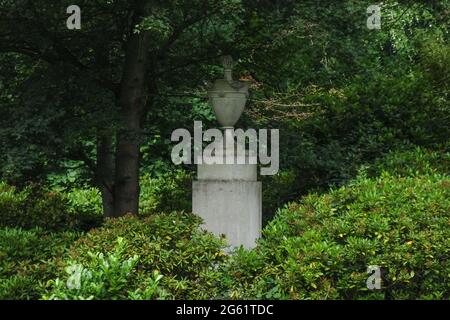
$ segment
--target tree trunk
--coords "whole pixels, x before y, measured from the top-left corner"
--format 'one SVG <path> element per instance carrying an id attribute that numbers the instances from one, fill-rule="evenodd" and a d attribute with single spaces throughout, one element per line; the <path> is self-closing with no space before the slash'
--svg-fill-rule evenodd
<path id="1" fill-rule="evenodd" d="M 96 176 L 96 183 L 100 190 L 102 199 L 103 213 L 105 217 L 110 217 L 114 216 L 114 195 L 113 191 L 114 181 L 114 164 L 112 136 L 112 132 L 102 132 L 97 135 L 97 153 Z"/>
<path id="2" fill-rule="evenodd" d="M 114 192 L 114 216 L 121 216 L 128 213 L 137 214 L 139 205 L 139 154 L 141 123 L 144 105 L 146 101 L 145 88 L 145 82 L 146 68 L 150 43 L 150 38 L 146 32 L 141 32 L 132 34 L 127 45 L 124 68 L 119 96 L 120 112 L 121 110 L 120 118 L 121 122 L 117 137 Z"/>

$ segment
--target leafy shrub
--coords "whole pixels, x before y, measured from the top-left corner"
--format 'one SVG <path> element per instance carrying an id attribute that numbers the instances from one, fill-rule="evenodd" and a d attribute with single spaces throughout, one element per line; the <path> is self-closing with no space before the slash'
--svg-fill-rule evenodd
<path id="1" fill-rule="evenodd" d="M 52 281 L 52 289 L 46 294 L 46 298 L 72 298 L 76 297 L 100 299 L 138 298 L 207 298 L 215 295 L 215 290 L 206 279 L 210 279 L 215 272 L 216 265 L 224 260 L 223 245 L 222 241 L 205 232 L 198 229 L 201 219 L 191 214 L 174 213 L 154 215 L 143 219 L 129 216 L 106 221 L 105 225 L 99 229 L 92 230 L 76 242 L 71 248 L 66 258 L 66 266 L 82 265 L 81 279 L 93 281 L 93 285 L 81 284 L 80 289 L 70 289 L 65 286 L 70 276 L 61 270 L 59 280 Z M 115 246 L 118 238 L 123 238 L 126 245 Z M 155 288 L 155 282 L 159 282 L 158 290 L 152 289 L 155 295 L 151 294 L 149 287 Z M 104 268 L 109 268 L 107 273 Z M 150 284 L 148 279 L 153 279 Z"/>
<path id="2" fill-rule="evenodd" d="M 81 234 L 73 232 L 48 233 L 43 230 L 38 228 L 30 230 L 26 230 L 10 228 L 0 229 L 0 299 L 37 299 L 43 294 L 46 281 L 55 277 L 58 261 L 58 257 L 62 255 L 72 242 L 76 240 Z"/>
<path id="3" fill-rule="evenodd" d="M 377 160 L 374 165 L 368 167 L 366 171 L 369 176 L 375 177 L 384 172 L 388 172 L 392 175 L 407 176 L 428 175 L 437 173 L 449 175 L 450 173 L 450 152 L 443 150 L 429 150 L 421 147 L 417 147 L 413 150 L 400 152 L 392 152 L 384 157 Z"/>
<path id="4" fill-rule="evenodd" d="M 224 245 L 221 240 L 199 229 L 200 218 L 186 213 L 154 214 L 142 219 L 129 216 L 107 221 L 101 228 L 92 230 L 74 242 L 80 235 L 75 233 L 50 234 L 41 229 L 28 230 L 8 229 L 0 230 L 0 298 L 7 299 L 11 298 L 27 299 L 41 296 L 45 299 L 207 299 L 215 298 L 302 299 L 449 299 L 450 278 L 450 229 L 448 224 L 450 211 L 448 165 L 448 153 L 445 148 L 433 150 L 418 148 L 408 151 L 393 152 L 360 171 L 360 176 L 346 185 L 322 195 L 314 193 L 284 207 L 263 231 L 264 237 L 253 250 L 238 249 L 226 256 L 223 251 Z M 73 199 L 69 206 L 75 212 L 90 211 L 92 200 L 99 211 L 98 193 L 94 190 L 76 191 L 63 199 Z M 4 208 L 20 208 L 29 194 L 0 183 L 0 193 Z M 378 265 L 386 270 L 382 290 L 368 290 L 366 268 L 371 265 Z M 152 180 L 147 186 L 157 184 L 160 192 L 178 192 L 175 182 L 162 186 L 162 180 Z M 276 182 L 291 185 L 293 180 L 291 172 L 285 172 Z"/>
<path id="5" fill-rule="evenodd" d="M 23 205 L 26 200 L 26 194 L 23 192 L 17 192 L 16 188 L 7 184 L 3 182 L 0 182 L 0 213 L 1 217 L 0 222 L 1 226 L 14 226 L 16 221 L 15 216 L 20 214 L 23 209 Z"/>
<path id="6" fill-rule="evenodd" d="M 102 202 L 100 193 L 97 188 L 90 187 L 92 188 L 76 189 L 71 189 L 64 194 L 68 202 L 69 211 L 74 214 L 82 212 L 83 213 L 94 213 L 100 215 L 102 212 Z"/>
<path id="7" fill-rule="evenodd" d="M 46 227 L 50 229 L 57 229 L 67 223 L 66 217 L 63 213 L 65 210 L 65 204 L 60 194 L 56 193 L 46 192 L 34 186 L 30 186 L 20 191 L 13 187 L 4 185 L 0 194 L 0 210 L 1 218 L 0 222 L 2 227 L 20 227 L 28 229 L 35 227 Z"/>
<path id="8" fill-rule="evenodd" d="M 304 198 L 301 203 L 292 203 L 279 211 L 274 219 L 263 231 L 264 237 L 254 251 L 242 251 L 228 269 L 232 271 L 229 277 L 234 278 L 233 296 L 249 298 L 307 299 L 410 299 L 449 298 L 450 276 L 450 229 L 448 224 L 450 216 L 450 179 L 446 176 L 436 174 L 427 176 L 396 177 L 386 173 L 375 179 L 361 177 L 350 184 L 323 195 L 311 194 Z M 367 268 L 370 264 L 387 268 L 383 290 L 371 291 L 366 288 Z"/>
<path id="9" fill-rule="evenodd" d="M 88 230 L 93 227 L 99 226 L 103 220 L 103 212 L 101 195 L 98 189 L 91 187 L 92 188 L 77 189 L 73 188 L 63 194 L 67 204 L 66 209 L 71 218 L 76 220 L 74 228 L 82 230 Z"/>
<path id="10" fill-rule="evenodd" d="M 67 230 L 86 230 L 99 224 L 102 219 L 101 213 L 98 202 L 92 201 L 96 194 L 95 189 L 65 193 L 57 191 L 50 191 L 37 185 L 30 185 L 21 190 L 15 188 L 4 183 L 0 183 L 0 227 L 18 227 L 28 229 L 39 227 L 50 231 Z"/>
<path id="11" fill-rule="evenodd" d="M 293 170 L 284 170 L 279 172 L 273 176 L 262 176 L 262 182 L 264 186 L 262 192 L 263 220 L 263 226 L 271 218 L 278 208 L 282 207 L 288 200 L 292 200 L 296 197 L 297 193 L 296 174 Z"/>
<path id="12" fill-rule="evenodd" d="M 391 75 L 385 75 L 385 65 L 381 70 L 375 69 L 369 73 L 355 74 L 342 84 L 332 82 L 334 87 L 313 85 L 300 87 L 294 86 L 283 94 L 273 94 L 273 99 L 283 105 L 276 113 L 268 98 L 265 104 L 257 104 L 252 111 L 256 114 L 252 127 L 264 127 L 283 128 L 280 132 L 280 170 L 292 172 L 295 177 L 293 182 L 289 181 L 282 190 L 294 190 L 285 194 L 274 191 L 273 197 L 277 197 L 276 202 L 285 204 L 295 198 L 313 191 L 325 191 L 329 188 L 343 185 L 357 176 L 359 167 L 364 164 L 370 164 L 393 150 L 406 150 L 417 145 L 428 148 L 433 148 L 449 141 L 450 108 L 448 108 L 448 90 L 441 85 L 435 85 L 428 79 L 423 70 L 405 70 L 396 66 Z M 289 113 L 285 109 L 290 106 L 299 106 L 291 108 Z M 273 214 L 274 210 L 265 214 Z M 441 61 L 438 66 L 444 65 Z"/>
<path id="13" fill-rule="evenodd" d="M 53 288 L 51 295 L 44 295 L 43 299 L 69 299 L 73 300 L 100 299 L 128 299 L 139 300 L 157 298 L 164 298 L 165 292 L 158 287 L 161 276 L 155 271 L 153 275 L 145 283 L 145 290 L 137 289 L 133 291 L 127 289 L 131 286 L 138 286 L 137 280 L 133 273 L 137 272 L 137 264 L 140 256 L 135 255 L 128 258 L 124 258 L 127 248 L 127 243 L 124 239 L 119 237 L 113 252 L 106 255 L 102 253 L 88 253 L 89 257 L 88 268 L 73 262 L 65 269 L 68 277 L 66 283 L 59 279 L 48 281 Z"/>
<path id="14" fill-rule="evenodd" d="M 191 202 L 192 178 L 191 174 L 181 170 L 175 170 L 175 171 L 162 174 L 156 177 L 152 177 L 148 174 L 144 174 L 140 181 L 141 192 L 140 197 L 140 214 L 145 215 L 154 214 L 162 212 L 183 211 L 191 211 Z"/>

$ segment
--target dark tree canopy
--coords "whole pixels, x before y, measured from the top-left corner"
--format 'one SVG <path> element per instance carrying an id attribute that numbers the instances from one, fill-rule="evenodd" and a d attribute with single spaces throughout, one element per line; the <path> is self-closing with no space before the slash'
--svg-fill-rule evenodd
<path id="1" fill-rule="evenodd" d="M 219 57 L 228 53 L 236 59 L 239 74 L 253 81 L 251 104 L 240 124 L 284 128 L 282 135 L 282 167 L 297 171 L 297 188 L 304 188 L 302 180 L 314 184 L 318 176 L 303 177 L 303 170 L 324 160 L 320 157 L 333 153 L 336 164 L 327 163 L 325 184 L 341 181 L 352 173 L 339 170 L 340 160 L 352 162 L 370 155 L 350 149 L 357 144 L 377 145 L 374 141 L 355 142 L 360 133 L 344 134 L 354 129 L 355 121 L 344 122 L 332 132 L 311 122 L 303 128 L 308 113 L 335 117 L 344 96 L 365 89 L 370 92 L 358 102 L 380 108 L 375 92 L 391 77 L 398 78 L 399 90 L 411 84 L 406 79 L 422 79 L 430 85 L 429 89 L 441 92 L 447 83 L 448 33 L 445 23 L 449 8 L 445 2 L 388 1 L 383 7 L 382 30 L 368 30 L 366 25 L 368 1 L 272 1 L 252 0 L 88 1 L 77 1 L 81 11 L 81 29 L 69 30 L 66 25 L 68 1 L 0 0 L 0 105 L 2 109 L 0 159 L 2 177 L 19 184 L 29 180 L 46 180 L 49 174 L 76 170 L 81 181 L 97 185 L 102 191 L 105 215 L 118 216 L 128 212 L 137 213 L 141 164 L 151 167 L 161 160 L 168 162 L 170 152 L 168 142 L 171 130 L 177 127 L 192 126 L 192 119 L 201 119 L 210 124 L 214 121 L 205 99 L 205 81 L 220 76 Z M 323 150 L 309 154 L 303 143 L 320 145 Z M 339 134 L 344 136 L 325 146 L 320 141 Z M 377 121 L 392 123 L 396 119 L 383 119 L 384 110 L 375 110 L 381 117 Z M 413 103 L 430 105 L 425 95 Z M 402 139 L 414 140 L 414 133 L 402 133 Z M 440 113 L 436 118 L 445 121 Z"/>

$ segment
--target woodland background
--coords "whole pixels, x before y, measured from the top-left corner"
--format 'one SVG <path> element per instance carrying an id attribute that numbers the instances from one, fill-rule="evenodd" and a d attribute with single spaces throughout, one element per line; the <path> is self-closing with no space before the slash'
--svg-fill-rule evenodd
<path id="1" fill-rule="evenodd" d="M 450 6 L 448 1 L 383 1 L 380 31 L 366 28 L 368 1 L 169 0 L 165 1 L 78 0 L 76 4 L 81 8 L 81 30 L 68 30 L 66 25 L 68 1 L 0 0 L 0 299 L 208 299 L 213 298 L 306 299 L 448 299 L 450 290 L 449 101 L 450 52 L 448 27 Z M 280 129 L 280 173 L 263 177 L 264 231 L 257 248 L 224 254 L 224 241 L 199 229 L 200 219 L 191 213 L 191 184 L 196 167 L 172 165 L 170 132 L 177 128 L 193 128 L 193 120 L 201 120 L 208 127 L 218 126 L 206 98 L 206 83 L 223 75 L 219 57 L 230 54 L 237 61 L 235 74 L 251 81 L 251 97 L 238 127 Z M 366 287 L 368 265 L 380 265 L 386 269 L 382 290 L 372 291 Z"/>

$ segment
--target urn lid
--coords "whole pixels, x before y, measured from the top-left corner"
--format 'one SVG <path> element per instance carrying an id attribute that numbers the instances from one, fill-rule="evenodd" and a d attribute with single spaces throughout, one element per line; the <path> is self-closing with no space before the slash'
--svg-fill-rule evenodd
<path id="1" fill-rule="evenodd" d="M 220 92 L 228 93 L 232 92 L 245 94 L 247 97 L 248 93 L 249 85 L 246 81 L 233 80 L 232 75 L 232 70 L 234 63 L 231 56 L 224 56 L 222 60 L 224 68 L 224 79 L 217 79 L 209 90 L 209 93 L 222 93 Z"/>

